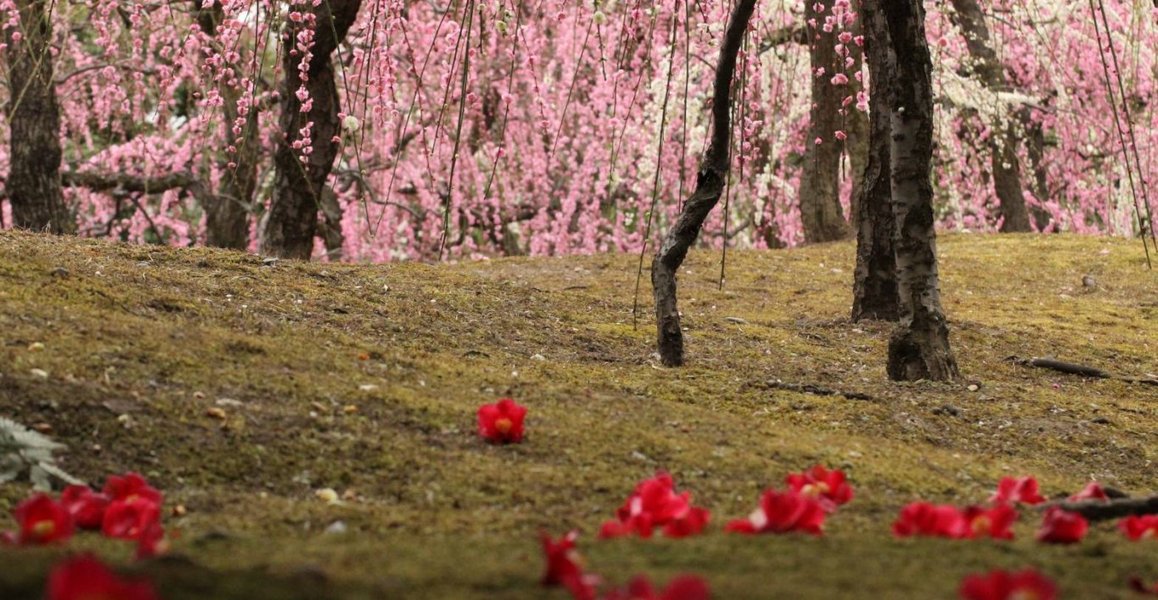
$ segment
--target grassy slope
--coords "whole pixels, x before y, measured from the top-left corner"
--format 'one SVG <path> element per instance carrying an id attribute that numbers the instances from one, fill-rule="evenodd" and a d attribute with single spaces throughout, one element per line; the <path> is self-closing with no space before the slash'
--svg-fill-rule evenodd
<path id="1" fill-rule="evenodd" d="M 1124 598 L 1128 575 L 1158 579 L 1153 545 L 1128 544 L 1108 525 L 1096 527 L 1088 541 L 1075 548 L 1042 547 L 1031 541 L 1036 518 L 1023 519 L 1014 544 L 891 539 L 887 528 L 901 504 L 919 498 L 962 503 L 982 501 L 1000 475 L 1036 473 L 1050 495 L 1075 490 L 1092 477 L 1136 493 L 1158 491 L 1158 391 L 1115 381 L 1093 381 L 1011 365 L 1004 357 L 1050 355 L 1130 374 L 1158 371 L 1158 275 L 1146 271 L 1136 242 L 1062 236 L 948 236 L 940 241 L 943 297 L 965 382 L 889 384 L 882 369 L 887 324 L 847 322 L 853 249 L 850 244 L 729 255 L 728 286 L 717 290 L 718 253 L 695 251 L 680 278 L 691 366 L 675 371 L 655 367 L 648 297 L 638 331 L 631 315 L 634 256 L 606 256 L 501 260 L 449 266 L 274 264 L 236 253 L 132 246 L 0 232 L 0 413 L 28 424 L 46 422 L 70 449 L 63 466 L 89 481 L 129 469 L 145 472 L 189 513 L 168 523 L 182 532 L 175 553 L 234 577 L 207 576 L 179 559 L 144 567 L 164 581 L 171 597 L 253 597 L 243 587 L 260 580 L 267 597 L 291 597 L 278 584 L 311 598 L 323 595 L 452 598 L 566 597 L 541 593 L 536 532 L 583 528 L 588 566 L 617 582 L 643 570 L 662 580 L 681 570 L 706 574 L 720 598 L 951 598 L 963 573 L 992 567 L 1036 565 L 1061 580 L 1068 597 Z M 722 522 L 749 513 L 760 490 L 815 462 L 845 468 L 859 497 L 831 521 L 825 538 L 724 536 Z M 594 542 L 591 535 L 641 479 L 665 468 L 715 516 L 711 535 L 688 540 Z M 528 443 L 515 447 L 487 447 L 472 435 L 476 406 L 508 393 L 530 406 Z M 51 552 L 0 553 L 0 597 L 33 597 Z M 874 402 L 770 390 L 761 383 L 776 378 L 871 394 Z M 313 496 L 325 486 L 353 496 L 345 506 L 328 506 Z M 0 489 L 0 515 L 28 492 L 11 484 Z M 350 528 L 344 535 L 321 532 L 338 518 Z M 222 420 L 207 413 L 223 398 L 230 400 Z M 1081 287 L 1086 272 L 1098 279 L 1095 289 Z M 117 558 L 128 550 L 104 546 Z"/>

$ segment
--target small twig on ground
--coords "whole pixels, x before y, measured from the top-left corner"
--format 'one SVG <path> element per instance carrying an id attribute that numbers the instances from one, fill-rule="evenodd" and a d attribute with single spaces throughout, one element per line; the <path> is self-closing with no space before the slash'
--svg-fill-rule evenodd
<path id="1" fill-rule="evenodd" d="M 877 401 L 874 397 L 870 395 L 858 392 L 852 392 L 832 389 L 817 385 L 811 384 L 788 383 L 777 379 L 762 382 L 755 385 L 771 389 L 780 389 L 823 396 L 828 396 L 839 395 L 851 400 Z"/>
<path id="2" fill-rule="evenodd" d="M 1033 358 L 1025 359 L 1010 355 L 1006 360 L 1022 366 L 1043 368 L 1065 373 L 1089 378 L 1108 379 L 1152 385 L 1158 385 L 1158 378 L 1150 377 L 1117 376 L 1098 368 L 1075 363 L 1071 363 L 1050 358 Z"/>
<path id="3" fill-rule="evenodd" d="M 1037 506 L 1043 510 L 1056 506 L 1066 511 L 1079 514 L 1089 521 L 1099 521 L 1110 520 L 1133 515 L 1141 515 L 1158 514 L 1158 495 L 1152 495 L 1147 497 L 1135 498 L 1116 498 L 1108 500 L 1086 500 L 1074 502 L 1064 500 L 1045 503 Z"/>

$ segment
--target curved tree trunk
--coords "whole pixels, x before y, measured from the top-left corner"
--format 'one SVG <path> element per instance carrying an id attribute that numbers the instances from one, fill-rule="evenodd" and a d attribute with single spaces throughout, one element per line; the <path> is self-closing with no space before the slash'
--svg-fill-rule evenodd
<path id="1" fill-rule="evenodd" d="M 663 364 L 667 366 L 680 366 L 684 363 L 683 339 L 676 293 L 676 272 L 699 233 L 704 221 L 721 196 L 730 164 L 729 144 L 730 138 L 730 93 L 738 52 L 755 5 L 755 0 L 739 0 L 733 9 L 720 51 L 713 88 L 714 98 L 712 107 L 713 133 L 698 174 L 696 189 L 684 204 L 683 210 L 661 245 L 652 262 L 651 273 L 657 321 L 657 347 Z"/>
<path id="2" fill-rule="evenodd" d="M 932 157 L 933 111 L 930 55 L 924 28 L 925 12 L 921 0 L 882 0 L 881 5 L 888 25 L 889 43 L 896 60 L 896 77 L 892 80 L 891 135 L 891 179 L 892 205 L 896 224 L 895 245 L 899 292 L 903 314 L 900 324 L 890 340 L 887 370 L 892 380 L 951 380 L 958 375 L 956 362 L 949 346 L 948 327 L 940 304 L 930 170 Z"/>
<path id="3" fill-rule="evenodd" d="M 216 194 L 206 196 L 204 203 L 206 215 L 206 244 L 210 246 L 243 250 L 248 247 L 249 235 L 249 216 L 257 185 L 258 143 L 258 108 L 251 105 L 240 135 L 235 136 L 232 130 L 239 117 L 238 101 L 242 96 L 242 90 L 235 86 L 222 83 L 220 87 L 225 135 L 238 150 L 223 162 L 234 164 L 233 168 L 223 165 L 224 173 Z M 203 0 L 195 0 L 199 27 L 208 35 L 214 37 L 218 36 L 218 27 L 225 16 L 220 0 L 209 7 L 204 6 Z"/>
<path id="4" fill-rule="evenodd" d="M 1024 199 L 1020 165 L 1017 150 L 1018 140 L 1015 129 L 1015 120 L 1009 115 L 1001 115 L 990 126 L 993 132 L 989 139 L 989 143 L 993 181 L 1003 220 L 999 230 L 1003 232 L 1032 232 L 1028 210 Z M 976 0 L 951 0 L 954 10 L 949 14 L 962 30 L 972 62 L 971 69 L 988 89 L 995 94 L 1008 89 L 1003 66 L 991 46 L 990 35 L 981 7 Z"/>
<path id="5" fill-rule="evenodd" d="M 15 227 L 61 234 L 75 232 L 75 221 L 64 203 L 60 178 L 62 151 L 60 143 L 60 116 L 55 87 L 52 57 L 50 51 L 52 40 L 52 3 L 47 0 L 16 0 L 20 16 L 20 27 L 5 29 L 9 72 L 7 116 L 10 129 L 10 170 L 6 185 Z M 23 37 L 19 42 L 14 38 L 17 32 Z"/>
<path id="6" fill-rule="evenodd" d="M 809 243 L 837 240 L 847 237 L 850 231 L 842 213 L 839 195 L 839 171 L 843 145 L 834 137 L 835 131 L 843 129 L 840 111 L 845 88 L 833 85 L 830 81 L 840 59 L 834 50 L 835 36 L 815 27 L 808 26 L 812 100 L 803 169 L 798 195 L 805 240 Z M 806 2 L 805 20 L 823 23 L 829 7 L 821 3 Z M 815 8 L 824 8 L 825 12 L 817 12 Z M 815 75 L 822 68 L 823 76 Z"/>
<path id="7" fill-rule="evenodd" d="M 857 235 L 857 260 L 854 275 L 854 294 L 851 319 L 855 322 L 863 319 L 898 320 L 901 312 L 897 286 L 896 262 L 893 241 L 895 226 L 891 203 L 890 128 L 891 85 L 896 73 L 895 57 L 890 46 L 887 23 L 881 10 L 871 1 L 865 1 L 860 20 L 865 30 L 866 54 L 870 71 L 869 118 L 870 122 L 868 159 L 855 203 Z"/>
<path id="8" fill-rule="evenodd" d="M 296 37 L 309 20 L 303 19 L 301 23 L 289 22 L 282 37 L 284 82 L 282 89 L 280 127 L 283 136 L 276 149 L 274 160 L 276 175 L 270 213 L 264 234 L 262 252 L 267 255 L 308 260 L 312 253 L 322 201 L 321 197 L 339 147 L 331 140 L 340 134 L 339 101 L 335 71 L 331 55 L 344 38 L 357 15 L 363 0 L 328 0 L 318 4 L 312 9 L 315 17 L 314 44 L 307 49 L 299 47 Z M 299 69 L 302 51 L 311 54 L 305 82 Z M 304 88 L 308 93 L 309 106 L 305 108 L 297 93 Z M 309 155 L 293 147 L 295 140 L 311 147 Z M 299 131 L 308 123 L 313 123 L 308 137 L 302 136 Z"/>

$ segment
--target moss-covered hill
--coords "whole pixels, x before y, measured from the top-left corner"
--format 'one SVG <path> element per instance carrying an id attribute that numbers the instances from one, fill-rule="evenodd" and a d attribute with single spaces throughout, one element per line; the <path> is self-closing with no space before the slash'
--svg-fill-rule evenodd
<path id="1" fill-rule="evenodd" d="M 917 498 L 960 503 L 981 502 L 1002 474 L 1036 474 L 1049 495 L 1075 491 L 1092 477 L 1134 493 L 1158 491 L 1158 387 L 1090 380 L 1011 364 L 1005 357 L 1050 355 L 1134 376 L 1158 370 L 1158 275 L 1147 270 L 1136 241 L 1060 236 L 947 236 L 940 243 L 943 295 L 964 380 L 953 384 L 889 384 L 882 368 L 887 324 L 847 322 L 853 247 L 847 243 L 783 251 L 729 253 L 727 287 L 717 289 L 719 254 L 696 250 L 680 276 L 690 367 L 670 371 L 654 364 L 647 283 L 638 330 L 631 315 L 635 256 L 607 256 L 500 260 L 436 266 L 274 263 L 232 252 L 144 247 L 0 232 L 0 415 L 45 428 L 70 447 L 61 466 L 91 482 L 127 469 L 142 471 L 188 512 L 166 522 L 180 533 L 171 558 L 139 567 L 159 579 L 169 598 L 239 597 L 566 598 L 537 587 L 541 564 L 535 533 L 580 528 L 588 567 L 616 583 L 642 571 L 661 581 L 686 570 L 706 575 L 719 598 L 952 598 L 963 574 L 995 567 L 1036 566 L 1060 580 L 1067 598 L 1126 598 L 1128 576 L 1158 580 L 1157 543 L 1129 544 L 1107 523 L 1078 547 L 1045 547 L 1031 541 L 1038 515 L 1024 514 L 1015 543 L 892 540 L 888 527 L 900 506 Z M 858 497 L 829 522 L 825 538 L 724 536 L 722 522 L 749 513 L 761 489 L 817 462 L 847 470 Z M 666 468 L 714 516 L 709 535 L 683 540 L 597 542 L 592 536 L 639 480 Z M 473 435 L 476 406 L 509 394 L 530 407 L 527 443 L 511 447 L 488 447 Z M 37 597 L 46 566 L 60 551 L 0 550 L 0 598 Z M 767 386 L 774 379 L 867 394 L 871 401 L 797 393 Z M 13 484 L 0 487 L 0 529 L 13 526 L 5 514 L 28 490 Z M 129 549 L 80 535 L 69 547 L 97 547 L 114 560 L 128 560 Z M 348 499 L 337 507 L 315 497 L 320 488 L 333 488 Z M 345 533 L 325 533 L 336 520 L 346 524 Z"/>

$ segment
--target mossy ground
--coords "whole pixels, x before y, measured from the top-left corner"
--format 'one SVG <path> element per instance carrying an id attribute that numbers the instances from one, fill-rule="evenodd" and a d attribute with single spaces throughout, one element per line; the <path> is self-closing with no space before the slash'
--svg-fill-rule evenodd
<path id="1" fill-rule="evenodd" d="M 565 598 L 536 585 L 542 566 L 535 533 L 580 528 L 587 565 L 615 583 L 644 571 L 660 582 L 683 570 L 706 575 L 719 598 L 951 598 L 963 574 L 998 567 L 1037 567 L 1059 580 L 1067 598 L 1126 598 L 1128 576 L 1158 580 L 1155 544 L 1130 544 L 1107 523 L 1077 547 L 1045 547 L 1031 541 L 1038 515 L 1026 514 L 1012 543 L 893 540 L 888 527 L 901 505 L 917 498 L 964 504 L 983 501 L 1001 475 L 1036 474 L 1049 495 L 1075 491 L 1092 477 L 1134 494 L 1158 491 L 1158 390 L 1153 387 L 1080 378 L 1013 365 L 1006 357 L 1050 355 L 1134 376 L 1158 370 L 1158 275 L 1147 269 L 1137 241 L 1072 236 L 943 236 L 939 243 L 943 299 L 963 380 L 951 384 L 887 382 L 882 364 L 890 325 L 847 321 L 854 247 L 845 243 L 778 251 L 728 253 L 728 285 L 718 290 L 719 252 L 695 250 L 681 272 L 681 305 L 688 330 L 688 368 L 660 369 L 652 357 L 653 329 L 646 279 L 638 330 L 632 326 L 633 255 L 515 259 L 445 265 L 264 264 L 259 257 L 214 250 L 148 247 L 0 232 L 0 413 L 27 424 L 47 424 L 70 449 L 61 466 L 90 482 L 127 469 L 145 473 L 188 513 L 166 521 L 178 534 L 173 557 L 138 567 L 158 578 L 168 598 L 244 597 Z M 847 470 L 858 497 L 829 521 L 825 538 L 723 536 L 722 522 L 749 513 L 761 489 L 817 462 Z M 664 468 L 714 516 L 709 535 L 684 540 L 596 542 L 592 535 L 640 480 Z M 508 447 L 486 446 L 473 435 L 476 406 L 508 394 L 530 407 L 527 443 Z M 62 550 L 0 550 L 0 598 L 37 598 L 46 567 Z M 769 389 L 772 379 L 866 393 L 870 401 Z M 127 561 L 129 548 L 80 535 L 69 547 L 99 547 L 107 556 Z M 26 486 L 0 486 L 0 516 L 29 492 Z M 351 498 L 340 507 L 315 498 L 318 488 L 333 488 Z M 346 533 L 323 532 L 340 519 Z"/>

